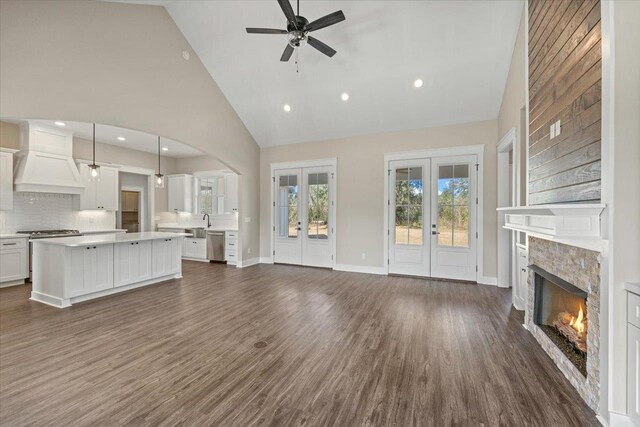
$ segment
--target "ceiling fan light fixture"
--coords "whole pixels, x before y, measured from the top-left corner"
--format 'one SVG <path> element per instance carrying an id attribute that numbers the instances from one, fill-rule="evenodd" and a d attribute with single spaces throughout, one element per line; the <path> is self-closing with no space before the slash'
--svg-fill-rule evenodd
<path id="1" fill-rule="evenodd" d="M 306 32 L 295 30 L 287 33 L 287 40 L 289 45 L 294 48 L 304 47 L 307 43 L 307 36 Z"/>

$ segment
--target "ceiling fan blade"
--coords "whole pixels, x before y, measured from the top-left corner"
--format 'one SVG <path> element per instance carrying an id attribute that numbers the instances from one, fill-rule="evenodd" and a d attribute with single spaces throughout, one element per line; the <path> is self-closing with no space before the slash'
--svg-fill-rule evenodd
<path id="1" fill-rule="evenodd" d="M 287 62 L 290 58 L 293 52 L 294 52 L 294 48 L 291 45 L 287 44 L 285 49 L 280 59 L 280 61 L 285 62 Z"/>
<path id="2" fill-rule="evenodd" d="M 277 0 L 288 21 L 293 27 L 297 29 L 297 23 L 296 16 L 292 7 L 289 1 L 290 0 Z"/>
<path id="3" fill-rule="evenodd" d="M 246 28 L 247 33 L 254 34 L 287 34 L 286 30 L 275 29 L 261 28 Z"/>
<path id="4" fill-rule="evenodd" d="M 307 40 L 309 45 L 310 45 L 324 54 L 330 57 L 334 56 L 337 52 L 333 49 L 324 43 L 310 36 L 308 36 Z"/>
<path id="5" fill-rule="evenodd" d="M 319 29 L 324 28 L 328 26 L 333 25 L 346 19 L 342 11 L 340 10 L 335 12 L 318 19 L 306 25 L 305 30 L 308 31 L 315 31 Z"/>

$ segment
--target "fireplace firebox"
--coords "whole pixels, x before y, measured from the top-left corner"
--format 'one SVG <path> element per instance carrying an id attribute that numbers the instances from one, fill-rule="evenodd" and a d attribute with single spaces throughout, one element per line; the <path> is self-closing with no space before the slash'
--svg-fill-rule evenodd
<path id="1" fill-rule="evenodd" d="M 588 329 L 587 310 L 587 293 L 579 288 L 535 265 L 528 266 L 535 273 L 534 292 L 534 308 L 533 319 L 535 323 L 565 355 L 586 378 L 587 372 L 587 333 Z"/>

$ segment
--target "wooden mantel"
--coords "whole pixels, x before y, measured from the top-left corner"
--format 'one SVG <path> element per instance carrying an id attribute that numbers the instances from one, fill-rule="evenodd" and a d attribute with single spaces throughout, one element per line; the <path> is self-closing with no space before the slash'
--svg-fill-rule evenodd
<path id="1" fill-rule="evenodd" d="M 608 242 L 602 238 L 600 215 L 607 205 L 603 204 L 556 204 L 497 208 L 498 212 L 505 215 L 505 223 L 503 228 L 526 233 L 528 235 L 601 252 Z"/>

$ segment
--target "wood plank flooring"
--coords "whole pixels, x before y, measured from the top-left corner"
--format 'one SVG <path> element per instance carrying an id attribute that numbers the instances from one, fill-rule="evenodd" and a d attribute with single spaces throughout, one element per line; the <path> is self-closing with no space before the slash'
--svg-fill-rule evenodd
<path id="1" fill-rule="evenodd" d="M 28 301 L 29 286 L 0 289 L 0 422 L 3 426 L 202 425 L 229 426 L 271 425 L 400 426 L 598 426 L 594 415 L 522 325 L 522 315 L 510 308 L 510 291 L 494 287 L 283 266 L 260 265 L 243 269 L 184 261 L 184 278 L 84 303 L 62 310 Z M 253 347 L 258 340 L 268 342 L 265 348 Z"/>

